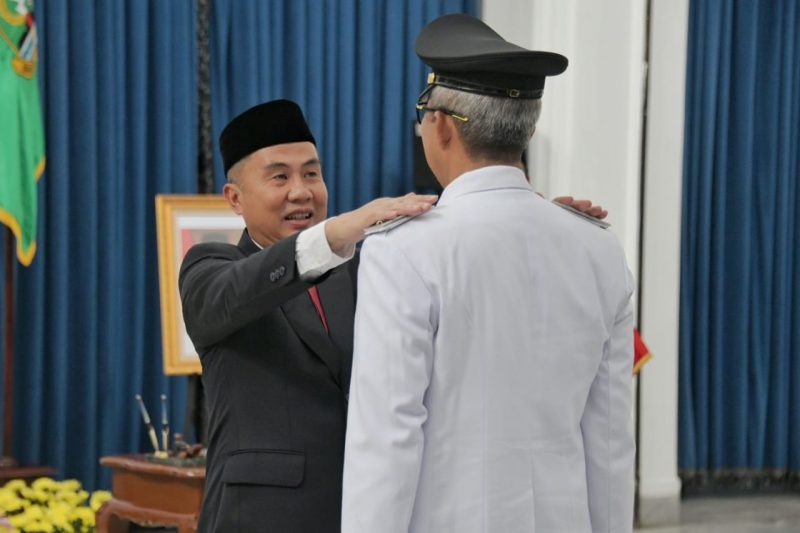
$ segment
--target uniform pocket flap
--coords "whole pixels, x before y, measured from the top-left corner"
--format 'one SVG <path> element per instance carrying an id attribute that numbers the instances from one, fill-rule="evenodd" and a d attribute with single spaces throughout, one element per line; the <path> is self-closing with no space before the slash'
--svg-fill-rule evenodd
<path id="1" fill-rule="evenodd" d="M 244 484 L 295 487 L 299 486 L 303 480 L 305 464 L 305 454 L 290 451 L 252 450 L 250 451 L 234 452 L 226 460 L 222 477 L 222 482 L 230 484 Z"/>

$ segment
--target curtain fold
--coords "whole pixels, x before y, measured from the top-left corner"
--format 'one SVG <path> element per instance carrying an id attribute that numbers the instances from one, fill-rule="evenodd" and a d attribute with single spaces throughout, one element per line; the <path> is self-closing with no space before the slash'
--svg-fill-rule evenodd
<path id="1" fill-rule="evenodd" d="M 39 186 L 39 252 L 30 268 L 15 266 L 16 284 L 14 454 L 22 462 L 53 465 L 62 477 L 77 477 L 89 488 L 108 487 L 111 473 L 97 463 L 101 456 L 150 449 L 133 397 L 140 392 L 155 419 L 160 416 L 159 394 L 169 395 L 171 427 L 183 427 L 186 379 L 165 377 L 162 371 L 154 203 L 156 193 L 197 193 L 198 179 L 195 1 L 37 0 L 36 13 L 40 39 L 40 79 L 48 164 Z M 347 210 L 380 195 L 397 195 L 411 190 L 411 137 L 415 98 L 424 86 L 425 69 L 413 52 L 414 37 L 426 22 L 446 12 L 477 13 L 477 0 L 410 0 L 404 3 L 373 0 L 214 0 L 211 9 L 211 102 L 217 190 L 224 181 L 216 140 L 223 126 L 232 116 L 259 102 L 286 96 L 302 104 L 318 141 L 330 193 L 331 214 Z"/>
<path id="2" fill-rule="evenodd" d="M 223 126 L 237 114 L 258 103 L 277 98 L 291 98 L 301 105 L 317 140 L 329 193 L 329 214 L 342 213 L 377 197 L 403 194 L 412 190 L 412 126 L 416 96 L 424 89 L 426 69 L 413 52 L 415 36 L 427 22 L 445 13 L 458 12 L 477 14 L 477 0 L 409 0 L 401 3 L 379 0 L 214 0 L 212 4 L 211 41 L 212 128 L 215 145 L 215 177 L 218 191 L 225 182 L 216 142 Z"/>
<path id="3" fill-rule="evenodd" d="M 800 190 L 800 6 L 792 0 L 757 2 L 698 1 L 691 2 L 688 40 L 681 289 L 679 413 L 679 465 L 686 481 L 691 484 L 754 486 L 758 482 L 800 484 L 800 312 Z"/>
<path id="4" fill-rule="evenodd" d="M 197 151 L 194 14 L 193 2 L 39 1 L 36 5 L 40 36 L 40 71 L 48 164 L 39 186 L 40 227 L 39 253 L 30 268 L 17 268 L 14 451 L 20 461 L 53 465 L 61 476 L 80 478 L 88 487 L 107 486 L 111 474 L 97 462 L 104 455 L 149 450 L 149 445 L 133 396 L 141 392 L 155 419 L 160 419 L 160 393 L 169 395 L 172 428 L 182 428 L 185 378 L 165 378 L 162 369 L 155 228 L 154 195 L 161 192 L 197 192 Z"/>

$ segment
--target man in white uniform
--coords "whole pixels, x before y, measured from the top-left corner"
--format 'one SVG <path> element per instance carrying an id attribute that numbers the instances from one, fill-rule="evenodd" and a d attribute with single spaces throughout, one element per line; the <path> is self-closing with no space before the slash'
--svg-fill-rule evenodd
<path id="1" fill-rule="evenodd" d="M 567 59 L 554 53 L 529 51 L 509 43 L 476 18 L 450 14 L 427 25 L 417 39 L 416 53 L 434 70 L 418 104 L 426 159 L 444 189 L 436 209 L 367 239 L 361 254 L 343 486 L 342 529 L 344 533 L 424 532 L 428 533 L 598 531 L 618 533 L 633 530 L 634 444 L 631 418 L 632 302 L 633 282 L 620 244 L 611 233 L 534 195 L 518 164 L 537 120 L 545 77 L 565 71 Z"/>

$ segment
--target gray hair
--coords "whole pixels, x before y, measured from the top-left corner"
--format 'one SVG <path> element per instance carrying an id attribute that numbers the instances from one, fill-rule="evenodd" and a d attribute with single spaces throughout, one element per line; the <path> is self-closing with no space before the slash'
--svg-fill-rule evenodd
<path id="1" fill-rule="evenodd" d="M 431 108 L 441 108 L 470 118 L 467 122 L 453 120 L 460 132 L 461 138 L 470 157 L 481 160 L 510 161 L 518 161 L 527 146 L 534 131 L 541 109 L 541 100 L 502 98 L 459 91 L 436 85 L 431 92 L 427 106 Z"/>

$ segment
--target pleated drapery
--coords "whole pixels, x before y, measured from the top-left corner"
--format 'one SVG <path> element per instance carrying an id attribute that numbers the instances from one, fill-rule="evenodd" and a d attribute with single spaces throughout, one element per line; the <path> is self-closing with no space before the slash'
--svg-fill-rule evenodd
<path id="1" fill-rule="evenodd" d="M 750 487 L 771 484 L 800 486 L 800 266 L 800 12 L 800 4 L 792 0 L 775 0 L 768 2 L 733 2 L 722 0 L 699 0 L 691 2 L 687 75 L 681 295 L 679 461 L 685 485 Z"/>
<path id="2" fill-rule="evenodd" d="M 48 165 L 39 185 L 39 252 L 30 268 L 17 268 L 14 440 L 14 456 L 25 463 L 54 465 L 60 477 L 77 477 L 90 487 L 108 484 L 110 472 L 97 463 L 100 456 L 150 449 L 133 395 L 141 393 L 156 418 L 160 415 L 159 397 L 163 392 L 172 399 L 170 413 L 173 427 L 182 427 L 185 378 L 165 378 L 162 368 L 154 200 L 154 194 L 165 192 L 197 192 L 194 14 L 193 2 L 106 2 L 49 0 L 35 3 L 40 39 L 40 72 Z"/>
<path id="3" fill-rule="evenodd" d="M 404 1 L 368 0 L 213 0 L 211 27 L 211 70 L 212 126 L 215 143 L 223 126 L 237 114 L 258 103 L 277 98 L 289 98 L 300 103 L 316 139 L 329 192 L 329 215 L 352 209 L 376 197 L 400 195 L 412 191 L 412 124 L 415 119 L 414 103 L 425 84 L 426 68 L 414 53 L 414 39 L 427 22 L 446 13 L 460 12 L 476 15 L 477 0 L 412 0 Z M 226 180 L 216 151 L 216 177 L 218 191 Z"/>

